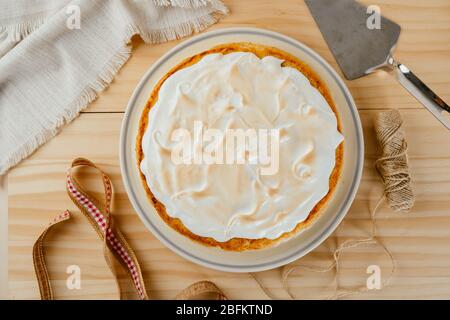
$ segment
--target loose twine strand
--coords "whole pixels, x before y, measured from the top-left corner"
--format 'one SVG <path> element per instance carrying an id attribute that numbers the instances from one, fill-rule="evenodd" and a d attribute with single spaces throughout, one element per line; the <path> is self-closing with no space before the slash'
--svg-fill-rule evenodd
<path id="1" fill-rule="evenodd" d="M 340 288 L 339 281 L 340 261 L 342 253 L 349 249 L 365 245 L 379 245 L 383 250 L 390 260 L 392 266 L 388 277 L 385 277 L 381 286 L 386 287 L 389 283 L 396 270 L 396 262 L 391 252 L 383 243 L 381 238 L 377 235 L 378 231 L 376 217 L 379 208 L 386 198 L 390 207 L 396 212 L 407 212 L 413 207 L 415 199 L 412 189 L 407 153 L 407 144 L 402 125 L 402 119 L 400 113 L 396 110 L 387 111 L 379 113 L 375 121 L 375 128 L 377 139 L 381 146 L 382 151 L 382 155 L 375 163 L 375 167 L 382 179 L 384 186 L 384 191 L 374 207 L 370 212 L 371 228 L 369 237 L 361 239 L 350 239 L 345 241 L 341 244 L 332 252 L 333 262 L 329 265 L 325 267 L 321 267 L 306 265 L 291 265 L 285 266 L 282 270 L 282 283 L 284 289 L 291 299 L 296 299 L 289 285 L 289 279 L 291 274 L 298 270 L 308 271 L 318 273 L 326 273 L 334 270 L 334 293 L 326 299 L 339 299 L 348 296 L 361 294 L 371 290 L 367 287 L 351 288 L 344 289 Z M 255 274 L 251 273 L 251 275 L 265 294 L 269 299 L 276 299 Z"/>

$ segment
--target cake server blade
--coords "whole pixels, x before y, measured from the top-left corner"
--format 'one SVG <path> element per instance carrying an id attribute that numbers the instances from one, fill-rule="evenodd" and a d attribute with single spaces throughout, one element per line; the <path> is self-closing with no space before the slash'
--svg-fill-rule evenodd
<path id="1" fill-rule="evenodd" d="M 350 80 L 358 78 L 363 76 L 380 66 L 385 65 L 391 53 L 397 42 L 401 29 L 399 25 L 386 18 L 381 17 L 380 25 L 381 29 L 369 29 L 366 24 L 368 19 L 367 8 L 360 4 L 352 0 L 306 0 L 306 3 L 322 34 L 346 78 Z"/>
<path id="2" fill-rule="evenodd" d="M 305 0 L 308 7 L 324 38 L 345 77 L 349 80 L 356 79 L 381 68 L 393 71 L 399 82 L 445 126 L 450 130 L 450 119 L 444 116 L 443 112 L 450 112 L 450 107 L 427 86 L 411 71 L 404 65 L 393 59 L 393 52 L 396 46 L 401 30 L 400 26 L 387 18 L 380 16 L 380 28 L 373 27 L 367 22 L 373 12 L 368 12 L 366 7 L 353 0 Z"/>

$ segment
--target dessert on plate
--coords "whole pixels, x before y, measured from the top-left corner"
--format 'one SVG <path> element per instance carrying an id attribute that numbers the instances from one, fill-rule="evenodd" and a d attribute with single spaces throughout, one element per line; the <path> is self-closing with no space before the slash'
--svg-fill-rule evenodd
<path id="1" fill-rule="evenodd" d="M 220 45 L 186 59 L 169 71 L 155 86 L 141 116 L 136 147 L 137 159 L 143 185 L 150 200 L 161 218 L 174 229 L 194 241 L 232 251 L 239 251 L 269 247 L 297 234 L 315 221 L 325 207 L 338 182 L 343 159 L 343 139 L 338 113 L 326 86 L 307 64 L 279 49 L 246 42 Z"/>

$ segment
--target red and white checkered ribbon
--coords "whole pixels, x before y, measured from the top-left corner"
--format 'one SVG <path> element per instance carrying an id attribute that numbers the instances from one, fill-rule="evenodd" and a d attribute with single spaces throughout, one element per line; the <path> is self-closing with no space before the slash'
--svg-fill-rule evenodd
<path id="1" fill-rule="evenodd" d="M 66 186 L 68 194 L 72 200 L 95 229 L 99 236 L 104 242 L 104 248 L 105 258 L 109 266 L 115 277 L 116 282 L 119 287 L 114 265 L 109 258 L 110 252 L 124 268 L 130 277 L 140 299 L 144 300 L 148 299 L 142 274 L 138 261 L 133 251 L 118 228 L 114 226 L 111 211 L 111 204 L 113 192 L 110 178 L 92 162 L 86 159 L 80 158 L 76 158 L 72 163 L 66 178 Z M 53 294 L 45 261 L 44 240 L 47 233 L 50 229 L 63 222 L 71 218 L 70 212 L 67 210 L 55 217 L 55 218 L 43 232 L 36 242 L 33 248 L 33 259 L 41 296 L 42 299 L 49 300 L 53 299 Z M 74 170 L 76 168 L 80 169 L 90 167 L 96 169 L 100 174 L 102 179 L 104 190 L 104 201 L 100 201 L 94 196 L 83 189 L 78 181 L 75 177 Z M 212 293 L 216 295 L 217 299 L 223 300 L 227 298 L 222 292 L 214 283 L 207 281 L 200 281 L 193 284 L 180 292 L 175 299 L 190 299 L 205 293 Z"/>
<path id="2" fill-rule="evenodd" d="M 114 255 L 130 276 L 137 293 L 140 299 L 148 299 L 142 275 L 139 264 L 135 255 L 118 228 L 114 227 L 110 211 L 112 196 L 112 186 L 110 178 L 94 164 L 90 160 L 79 158 L 73 161 L 66 178 L 66 185 L 69 196 L 91 223 L 108 248 Z M 85 192 L 74 176 L 73 171 L 77 167 L 89 167 L 97 169 L 101 175 L 104 188 L 105 200 L 103 205 L 93 196 Z"/>
<path id="3" fill-rule="evenodd" d="M 111 252 L 118 262 L 124 267 L 131 279 L 138 295 L 141 300 L 148 299 L 140 267 L 136 257 L 133 251 L 118 228 L 113 225 L 113 219 L 111 214 L 112 188 L 111 180 L 108 176 L 89 160 L 81 158 L 77 158 L 72 162 L 71 167 L 68 171 L 66 179 L 66 185 L 67 191 L 70 197 L 94 228 L 99 236 L 104 242 L 104 250 L 105 258 L 114 276 L 120 292 L 119 283 L 115 271 L 114 264 L 110 259 Z M 33 259 L 42 299 L 49 300 L 53 299 L 53 294 L 45 261 L 44 240 L 47 233 L 50 229 L 61 223 L 70 219 L 70 212 L 67 210 L 54 218 L 38 239 L 33 248 Z M 94 196 L 83 189 L 75 177 L 74 169 L 79 167 L 78 174 L 81 168 L 90 167 L 96 169 L 100 174 L 102 179 L 104 190 L 104 202 L 100 201 Z"/>

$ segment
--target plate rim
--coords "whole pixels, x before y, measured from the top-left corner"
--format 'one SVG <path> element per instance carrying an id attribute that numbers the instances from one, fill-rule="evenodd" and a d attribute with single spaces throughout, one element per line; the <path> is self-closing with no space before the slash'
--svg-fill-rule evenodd
<path id="1" fill-rule="evenodd" d="M 222 271 L 239 273 L 248 272 L 256 272 L 273 269 L 287 264 L 300 258 L 312 251 L 331 235 L 346 215 L 355 197 L 361 181 L 364 161 L 364 147 L 362 126 L 358 110 L 351 94 L 346 84 L 330 64 L 315 51 L 299 41 L 280 33 L 260 28 L 248 27 L 226 27 L 196 35 L 178 44 L 164 54 L 148 68 L 136 86 L 128 102 L 121 126 L 119 147 L 120 169 L 123 183 L 129 200 L 134 210 L 144 224 L 154 236 L 168 248 L 177 254 L 190 261 L 208 268 Z M 337 210 L 337 215 L 311 243 L 288 256 L 275 261 L 260 264 L 243 266 L 241 265 L 225 264 L 208 261 L 201 257 L 195 256 L 179 247 L 168 239 L 162 232 L 149 221 L 139 204 L 137 198 L 132 189 L 132 183 L 127 171 L 126 150 L 127 127 L 132 109 L 141 91 L 154 71 L 164 62 L 180 50 L 184 49 L 195 43 L 205 39 L 219 35 L 234 34 L 244 33 L 271 37 L 280 40 L 284 41 L 308 54 L 320 64 L 332 77 L 341 90 L 350 109 L 356 132 L 356 142 L 358 153 L 356 162 L 357 166 L 350 190 L 345 199 Z"/>

